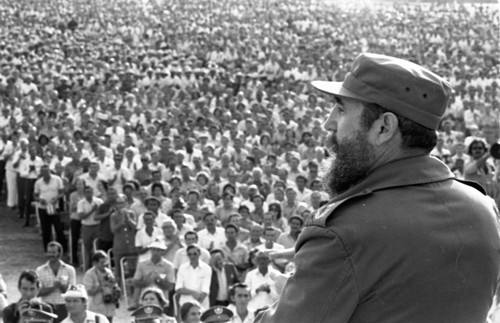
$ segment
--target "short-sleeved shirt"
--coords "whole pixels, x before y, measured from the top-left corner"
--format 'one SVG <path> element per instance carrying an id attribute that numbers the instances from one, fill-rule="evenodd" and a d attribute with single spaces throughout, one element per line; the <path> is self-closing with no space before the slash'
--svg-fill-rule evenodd
<path id="1" fill-rule="evenodd" d="M 65 263 L 60 261 L 61 264 L 56 276 L 50 267 L 49 262 L 48 262 L 41 266 L 40 266 L 35 270 L 39 278 L 41 287 L 50 287 L 54 286 L 54 280 L 65 281 L 68 285 L 72 285 L 76 284 L 76 273 L 74 267 Z M 62 296 L 62 292 L 58 289 L 57 289 L 47 295 L 40 298 L 45 302 L 51 304 L 64 304 L 65 302 Z"/>
<path id="2" fill-rule="evenodd" d="M 153 227 L 152 235 L 148 235 L 145 227 L 137 231 L 135 237 L 135 247 L 140 247 L 147 248 L 152 243 L 156 241 L 164 241 L 164 236 L 163 231 L 157 227 Z M 148 260 L 151 256 L 149 249 L 147 252 L 140 255 L 138 260 L 139 262 Z"/>
<path id="3" fill-rule="evenodd" d="M 39 195 L 40 199 L 51 202 L 51 200 L 56 199 L 59 194 L 60 190 L 64 189 L 63 181 L 59 176 L 55 175 L 50 175 L 50 179 L 47 183 L 43 178 L 39 178 L 35 183 L 34 188 L 34 193 Z M 45 209 L 47 205 L 39 205 L 39 208 Z"/>
<path id="4" fill-rule="evenodd" d="M 103 203 L 102 199 L 95 197 L 93 197 L 91 202 L 90 202 L 85 198 L 79 201 L 77 205 L 77 212 L 80 213 L 88 213 L 95 205 L 99 206 Z M 101 222 L 96 220 L 95 219 L 95 215 L 97 211 L 97 208 L 90 216 L 85 219 L 81 220 L 82 225 L 97 225 Z"/>
<path id="5" fill-rule="evenodd" d="M 134 279 L 139 280 L 143 280 L 148 279 L 151 275 L 155 273 L 159 275 L 165 275 L 167 281 L 171 283 L 175 283 L 175 274 L 174 269 L 172 263 L 161 257 L 161 260 L 156 264 L 151 261 L 151 259 L 139 262 L 136 270 L 134 275 Z M 153 286 L 158 287 L 154 281 L 148 281 L 148 286 Z M 167 298 L 168 294 L 164 289 L 164 293 Z"/>

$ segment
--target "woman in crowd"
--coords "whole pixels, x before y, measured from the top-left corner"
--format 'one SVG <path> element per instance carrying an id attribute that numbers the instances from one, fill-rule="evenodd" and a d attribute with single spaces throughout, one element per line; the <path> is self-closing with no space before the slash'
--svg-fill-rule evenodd
<path id="1" fill-rule="evenodd" d="M 201 314 L 201 305 L 197 302 L 192 301 L 194 302 L 187 302 L 182 305 L 180 310 L 180 314 L 181 322 L 184 323 L 199 323 L 202 321 L 200 320 Z"/>

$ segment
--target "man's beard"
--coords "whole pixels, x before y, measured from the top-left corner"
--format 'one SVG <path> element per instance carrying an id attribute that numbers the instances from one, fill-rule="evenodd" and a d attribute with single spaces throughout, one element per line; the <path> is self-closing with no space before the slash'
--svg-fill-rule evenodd
<path id="1" fill-rule="evenodd" d="M 323 172 L 323 185 L 326 192 L 332 197 L 343 193 L 358 183 L 366 177 L 374 159 L 373 147 L 368 143 L 365 132 L 358 131 L 354 139 L 344 139 L 339 143 L 334 135 L 330 135 L 327 139 L 327 144 L 331 145 L 332 151 L 337 155 L 328 159 L 329 163 Z"/>

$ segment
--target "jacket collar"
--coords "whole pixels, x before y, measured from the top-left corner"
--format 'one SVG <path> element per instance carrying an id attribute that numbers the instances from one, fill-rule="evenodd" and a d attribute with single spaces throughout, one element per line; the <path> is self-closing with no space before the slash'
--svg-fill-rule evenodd
<path id="1" fill-rule="evenodd" d="M 396 160 L 381 166 L 370 173 L 366 178 L 356 185 L 345 192 L 333 198 L 330 202 L 334 202 L 346 199 L 355 195 L 360 195 L 368 194 L 374 191 L 392 187 L 399 187 L 434 182 L 454 178 L 455 176 L 444 163 L 437 158 L 426 155 Z"/>
<path id="2" fill-rule="evenodd" d="M 315 225 L 316 226 L 325 226 L 330 214 L 344 202 L 356 197 L 368 195 L 375 191 L 388 188 L 399 187 L 442 181 L 454 178 L 456 178 L 446 165 L 436 158 L 427 155 L 396 160 L 381 166 L 370 173 L 366 178 L 356 185 L 345 192 L 331 199 L 328 204 L 317 210 L 306 220 L 305 226 Z"/>

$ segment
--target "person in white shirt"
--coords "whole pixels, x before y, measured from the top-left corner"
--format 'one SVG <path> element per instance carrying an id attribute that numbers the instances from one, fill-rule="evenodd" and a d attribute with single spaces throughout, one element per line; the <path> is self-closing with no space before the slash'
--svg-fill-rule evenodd
<path id="1" fill-rule="evenodd" d="M 185 238 L 185 242 L 187 246 L 178 250 L 175 255 L 173 264 L 176 271 L 179 270 L 180 266 L 184 264 L 189 262 L 189 257 L 187 253 L 187 248 L 192 245 L 197 245 L 198 241 L 198 237 L 197 233 L 193 231 L 188 231 L 190 232 L 185 233 L 184 238 Z M 208 265 L 210 262 L 210 255 L 209 251 L 205 249 L 200 247 L 200 260 Z"/>
<path id="2" fill-rule="evenodd" d="M 51 241 L 52 227 L 53 225 L 58 242 L 63 246 L 64 250 L 67 250 L 67 242 L 63 230 L 63 226 L 57 209 L 60 200 L 64 195 L 64 187 L 62 179 L 56 175 L 52 175 L 50 172 L 49 166 L 43 165 L 40 171 L 42 177 L 35 181 L 34 190 L 35 199 L 38 204 L 38 210 L 40 225 L 42 234 L 43 243 L 45 247 Z"/>
<path id="3" fill-rule="evenodd" d="M 187 252 L 189 259 L 188 263 L 181 265 L 177 274 L 177 279 L 175 287 L 176 293 L 180 295 L 179 304 L 180 306 L 189 301 L 197 301 L 205 308 L 209 307 L 209 296 L 212 271 L 211 267 L 205 263 L 199 261 L 201 251 L 199 247 L 195 245 L 191 245 L 187 247 Z"/>
<path id="4" fill-rule="evenodd" d="M 202 248 L 209 250 L 216 248 L 226 240 L 224 228 L 216 226 L 216 221 L 215 216 L 211 211 L 203 216 L 203 222 L 206 227 L 198 232 L 199 244 Z"/>
<path id="5" fill-rule="evenodd" d="M 25 222 L 24 227 L 28 227 L 30 225 L 31 205 L 33 201 L 33 195 L 34 185 L 40 173 L 40 169 L 44 162 L 40 157 L 36 155 L 36 147 L 30 146 L 28 151 L 30 155 L 26 157 L 20 156 L 19 169 L 20 180 L 19 182 L 21 195 L 19 199 L 19 210 L 21 217 L 25 216 Z"/>
<path id="6" fill-rule="evenodd" d="M 259 251 L 256 256 L 256 262 L 258 267 L 248 272 L 246 276 L 245 283 L 249 287 L 251 294 L 251 299 L 248 305 L 249 311 L 254 311 L 260 308 L 272 305 L 276 301 L 278 300 L 279 296 L 276 289 L 274 277 L 280 276 L 280 272 L 270 266 L 270 260 L 268 254 L 263 251 Z"/>
<path id="7" fill-rule="evenodd" d="M 114 148 L 119 144 L 124 142 L 125 138 L 125 130 L 120 126 L 119 125 L 120 120 L 119 116 L 115 116 L 117 115 L 111 117 L 112 126 L 107 128 L 105 132 L 106 135 L 110 135 L 113 148 Z"/>
<path id="8" fill-rule="evenodd" d="M 128 169 L 122 167 L 123 159 L 123 155 L 118 153 L 114 154 L 114 167 L 109 168 L 106 173 L 109 184 L 113 187 L 120 193 L 123 191 L 123 187 L 126 183 L 132 179 L 132 177 Z"/>
<path id="9" fill-rule="evenodd" d="M 233 316 L 230 321 L 232 323 L 252 323 L 255 317 L 253 312 L 248 310 L 248 306 L 250 299 L 251 295 L 249 286 L 243 283 L 237 283 L 232 286 L 231 287 L 229 292 L 231 301 L 231 304 L 227 308 L 233 312 Z"/>
<path id="10" fill-rule="evenodd" d="M 85 269 L 90 268 L 93 244 L 94 240 L 98 238 L 100 221 L 95 220 L 96 211 L 103 202 L 100 198 L 94 196 L 94 189 L 87 185 L 84 189 L 85 198 L 80 200 L 77 205 L 77 212 L 78 216 L 81 220 L 82 227 L 81 228 L 81 234 L 83 242 L 85 254 Z"/>
<path id="11" fill-rule="evenodd" d="M 161 227 L 155 226 L 155 220 L 154 215 L 151 211 L 146 211 L 142 216 L 144 227 L 140 228 L 136 233 L 135 238 L 135 249 L 137 254 L 139 255 L 138 262 L 139 263 L 146 260 L 151 258 L 151 253 L 149 247 L 153 242 L 160 241 L 164 241 L 164 235 Z"/>
<path id="12" fill-rule="evenodd" d="M 106 181 L 106 178 L 99 172 L 100 168 L 99 163 L 95 162 L 91 162 L 89 169 L 89 172 L 80 175 L 80 179 L 84 180 L 87 186 L 90 186 L 93 190 L 93 192 L 96 197 L 99 192 L 98 187 L 99 180 L 100 181 Z"/>
<path id="13" fill-rule="evenodd" d="M 63 295 L 68 314 L 68 316 L 61 323 L 109 323 L 109 321 L 104 315 L 92 312 L 87 309 L 88 295 L 86 291 L 85 286 L 80 284 L 78 285 L 72 285 L 68 288 L 67 292 Z"/>

